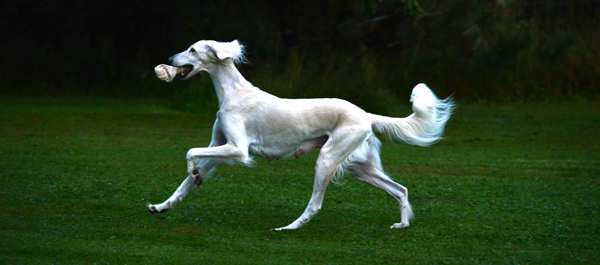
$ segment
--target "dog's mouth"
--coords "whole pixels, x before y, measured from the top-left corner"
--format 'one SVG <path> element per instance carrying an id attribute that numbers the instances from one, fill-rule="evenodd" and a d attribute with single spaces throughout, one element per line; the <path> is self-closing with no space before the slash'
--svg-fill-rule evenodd
<path id="1" fill-rule="evenodd" d="M 182 69 L 179 74 L 182 79 L 185 79 L 192 71 L 194 67 L 191 65 L 183 65 L 183 66 L 178 67 Z"/>

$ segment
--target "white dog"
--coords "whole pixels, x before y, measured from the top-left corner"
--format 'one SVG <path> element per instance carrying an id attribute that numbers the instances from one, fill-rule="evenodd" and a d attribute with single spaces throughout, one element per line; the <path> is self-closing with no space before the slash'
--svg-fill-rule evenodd
<path id="1" fill-rule="evenodd" d="M 383 171 L 379 155 L 380 143 L 373 132 L 381 133 L 392 140 L 399 140 L 413 145 L 428 146 L 440 140 L 444 127 L 452 112 L 454 105 L 450 98 L 439 100 L 425 84 L 418 84 L 413 90 L 411 98 L 414 113 L 405 118 L 393 118 L 368 113 L 346 101 L 338 99 L 282 99 L 260 90 L 245 79 L 235 67 L 236 62 L 244 61 L 243 46 L 236 41 L 225 43 L 213 41 L 199 41 L 183 52 L 168 59 L 173 66 L 187 68 L 179 75 L 185 80 L 201 71 L 209 72 L 220 104 L 209 147 L 189 149 L 187 159 L 189 176 L 168 200 L 160 204 L 147 206 L 150 213 L 162 213 L 172 208 L 185 197 L 192 188 L 201 184 L 218 164 L 236 162 L 249 166 L 254 165 L 251 155 L 272 159 L 295 157 L 314 149 L 321 148 L 316 165 L 313 192 L 307 207 L 302 215 L 292 223 L 276 230 L 300 228 L 312 219 L 321 208 L 325 191 L 333 177 L 348 173 L 358 180 L 365 182 L 386 191 L 400 203 L 401 221 L 390 228 L 408 228 L 412 212 L 406 188 L 390 179 Z"/>

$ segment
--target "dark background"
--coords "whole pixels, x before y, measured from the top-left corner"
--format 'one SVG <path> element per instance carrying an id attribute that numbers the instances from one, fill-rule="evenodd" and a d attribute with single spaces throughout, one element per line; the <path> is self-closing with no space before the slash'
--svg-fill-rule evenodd
<path id="1" fill-rule="evenodd" d="M 207 97 L 213 92 L 208 78 L 200 77 L 199 81 L 162 83 L 154 75 L 152 68 L 200 39 L 227 41 L 237 39 L 246 45 L 249 63 L 240 66 L 242 73 L 254 84 L 276 95 L 288 97 L 342 97 L 368 108 L 407 99 L 413 86 L 423 81 L 441 96 L 453 94 L 463 101 L 481 100 L 502 101 L 577 98 L 597 99 L 600 94 L 599 37 L 600 0 L 569 1 L 557 0 L 420 1 L 414 0 L 313 1 L 299 0 L 215 1 L 113 1 L 58 1 L 4 1 L 0 5 L 0 56 L 0 86 L 2 95 L 17 96 L 99 96 L 122 97 L 164 97 L 180 104 L 186 98 Z"/>

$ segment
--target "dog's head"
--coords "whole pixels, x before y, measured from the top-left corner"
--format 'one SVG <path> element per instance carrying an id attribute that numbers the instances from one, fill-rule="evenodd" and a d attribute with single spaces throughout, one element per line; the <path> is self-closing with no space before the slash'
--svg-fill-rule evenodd
<path id="1" fill-rule="evenodd" d="M 186 79 L 196 74 L 201 71 L 210 71 L 220 64 L 244 62 L 244 46 L 240 44 L 237 40 L 230 42 L 218 42 L 210 40 L 202 40 L 190 46 L 188 49 L 169 58 L 169 62 L 172 66 L 179 67 L 187 67 L 188 70 L 180 74 L 182 79 Z"/>

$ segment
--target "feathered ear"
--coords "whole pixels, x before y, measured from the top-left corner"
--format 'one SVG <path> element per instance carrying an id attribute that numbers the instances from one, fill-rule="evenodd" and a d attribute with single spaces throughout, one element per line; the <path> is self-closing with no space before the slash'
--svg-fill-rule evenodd
<path id="1" fill-rule="evenodd" d="M 207 44 L 207 52 L 209 56 L 220 61 L 230 58 L 232 59 L 234 63 L 242 63 L 246 62 L 244 54 L 244 46 L 240 44 L 237 40 L 230 42 L 215 42 Z"/>

